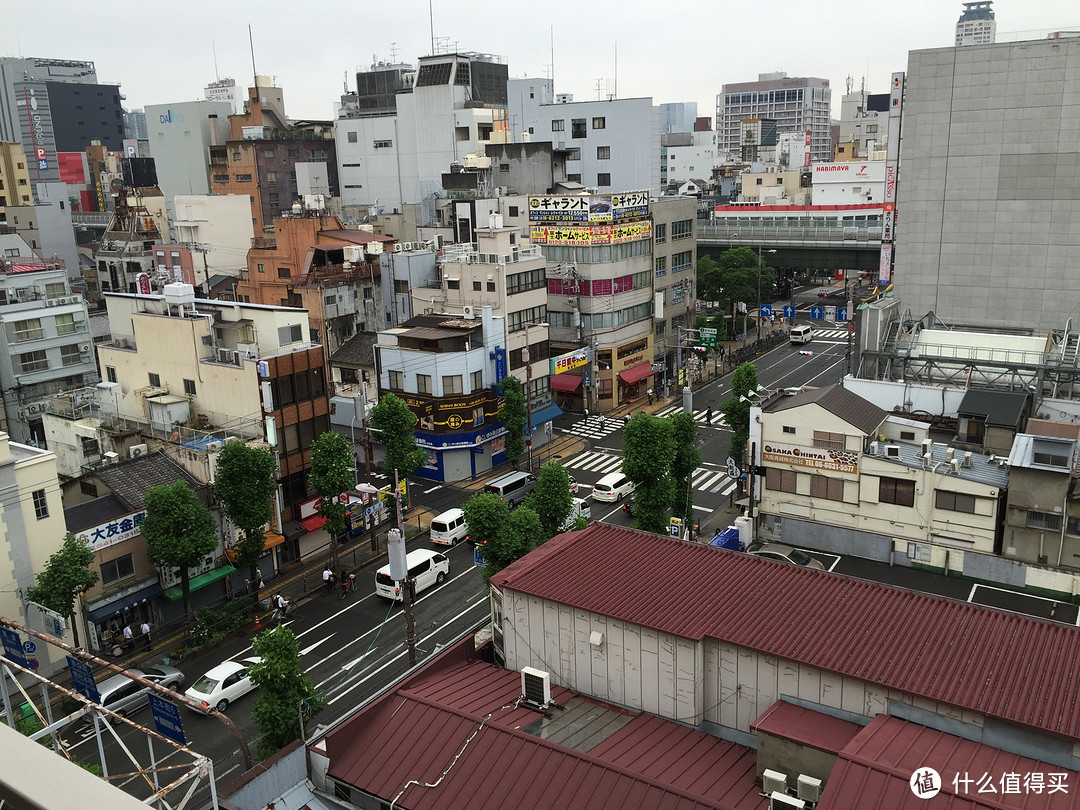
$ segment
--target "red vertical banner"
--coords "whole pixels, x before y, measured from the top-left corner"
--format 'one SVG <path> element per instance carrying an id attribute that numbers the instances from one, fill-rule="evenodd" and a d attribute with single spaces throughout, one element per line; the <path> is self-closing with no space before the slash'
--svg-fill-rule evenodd
<path id="1" fill-rule="evenodd" d="M 811 136 L 812 132 L 808 130 L 805 134 L 805 145 L 806 149 L 804 159 L 804 166 L 808 166 L 811 165 L 811 147 L 812 141 Z"/>

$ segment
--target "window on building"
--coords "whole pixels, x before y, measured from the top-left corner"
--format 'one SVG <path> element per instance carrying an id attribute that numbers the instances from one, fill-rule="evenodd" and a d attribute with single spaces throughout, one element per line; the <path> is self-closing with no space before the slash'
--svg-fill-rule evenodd
<path id="1" fill-rule="evenodd" d="M 759 186 L 763 184 L 763 182 L 762 178 L 756 178 L 755 183 L 755 184 Z"/>
<path id="2" fill-rule="evenodd" d="M 571 137 L 576 139 L 579 138 L 583 138 L 587 137 L 586 120 L 584 119 L 572 119 Z"/>
<path id="3" fill-rule="evenodd" d="M 117 383 L 117 375 L 116 368 L 111 366 L 106 366 L 106 377 L 108 382 Z"/>
<path id="4" fill-rule="evenodd" d="M 483 406 L 475 407 L 472 412 L 472 427 L 475 428 L 483 425 L 485 417 Z"/>
<path id="5" fill-rule="evenodd" d="M 605 117 L 592 117 L 592 127 L 594 130 L 606 128 L 606 121 Z"/>
<path id="6" fill-rule="evenodd" d="M 92 437 L 84 436 L 80 437 L 82 450 L 84 456 L 94 456 L 100 454 L 100 448 L 98 440 Z"/>
<path id="7" fill-rule="evenodd" d="M 409 283 L 407 280 L 399 280 L 394 280 L 394 292 L 397 294 L 408 294 L 410 290 Z"/>
<path id="8" fill-rule="evenodd" d="M 442 377 L 443 396 L 455 394 L 463 394 L 463 379 L 462 375 L 446 375 Z"/>
<path id="9" fill-rule="evenodd" d="M 611 184 L 611 177 L 610 173 L 597 173 L 597 187 L 609 187 Z"/>
<path id="10" fill-rule="evenodd" d="M 355 131 L 348 131 L 347 134 L 347 143 L 357 143 L 358 139 L 358 133 Z"/>
<path id="11" fill-rule="evenodd" d="M 914 506 L 915 481 L 910 480 L 881 477 L 879 481 L 879 503 L 889 503 L 902 506 Z"/>
<path id="12" fill-rule="evenodd" d="M 828 432 L 815 430 L 813 434 L 813 442 L 811 446 L 824 449 L 845 450 L 845 436 L 841 433 Z"/>
<path id="13" fill-rule="evenodd" d="M 432 391 L 432 379 L 431 375 L 423 374 L 417 374 L 416 376 L 418 393 L 422 394 L 431 395 Z"/>
<path id="14" fill-rule="evenodd" d="M 561 132 L 565 130 L 565 119 L 559 119 L 557 120 L 552 120 L 551 125 L 551 130 L 554 132 Z"/>
<path id="15" fill-rule="evenodd" d="M 865 126 L 865 130 L 866 134 L 876 134 L 878 130 L 878 126 L 875 124 L 870 124 Z"/>
<path id="16" fill-rule="evenodd" d="M 69 366 L 81 363 L 81 355 L 78 344 L 68 344 L 60 347 L 61 360 L 63 366 Z"/>
<path id="17" fill-rule="evenodd" d="M 473 291 L 482 291 L 483 285 L 482 281 L 477 280 L 472 281 Z"/>
<path id="18" fill-rule="evenodd" d="M 676 273 L 688 270 L 693 266 L 693 251 L 683 251 L 672 255 L 672 272 Z"/>
<path id="19" fill-rule="evenodd" d="M 460 290 L 460 279 L 447 279 L 447 290 Z"/>
<path id="20" fill-rule="evenodd" d="M 473 393 L 480 391 L 483 387 L 483 371 L 473 371 L 470 376 L 470 392 Z"/>
<path id="21" fill-rule="evenodd" d="M 796 433 L 796 428 L 793 426 L 782 426 L 782 431 L 784 434 L 795 435 Z"/>
<path id="22" fill-rule="evenodd" d="M 671 237 L 672 241 L 688 238 L 693 236 L 693 220 L 687 219 L 673 222 L 671 230 Z"/>
<path id="23" fill-rule="evenodd" d="M 14 342 L 19 342 L 42 339 L 44 335 L 40 319 L 36 318 L 13 322 Z"/>
<path id="24" fill-rule="evenodd" d="M 80 482 L 80 488 L 81 494 L 94 498 L 98 497 L 98 492 L 96 484 L 91 480 L 82 479 Z"/>
<path id="25" fill-rule="evenodd" d="M 229 175 L 225 174 L 213 174 L 213 181 L 216 183 L 229 183 Z"/>
<path id="26" fill-rule="evenodd" d="M 1027 511 L 1026 516 L 1026 526 L 1027 528 L 1051 531 L 1060 531 L 1061 525 L 1061 515 L 1052 513 L 1033 511 Z"/>
<path id="27" fill-rule="evenodd" d="M 389 387 L 393 390 L 403 390 L 403 372 L 399 371 L 389 371 Z"/>
<path id="28" fill-rule="evenodd" d="M 42 350 L 19 354 L 19 362 L 21 371 L 24 373 L 47 370 L 49 368 L 46 352 Z"/>
<path id="29" fill-rule="evenodd" d="M 569 173 L 567 177 L 568 182 L 572 182 L 581 183 L 581 174 L 577 173 Z"/>
<path id="30" fill-rule="evenodd" d="M 236 182 L 252 182 L 252 175 L 249 173 L 244 173 L 242 174 L 236 174 Z"/>
<path id="31" fill-rule="evenodd" d="M 1067 518 L 1066 532 L 1071 535 L 1080 535 L 1080 517 L 1071 516 Z"/>
<path id="32" fill-rule="evenodd" d="M 836 501 L 844 501 L 844 489 L 845 483 L 843 479 L 829 477 L 822 475 L 811 475 L 811 496 L 815 498 L 819 498 Z"/>
<path id="33" fill-rule="evenodd" d="M 766 488 L 770 490 L 790 493 L 794 494 L 797 490 L 797 473 L 791 470 L 773 467 L 768 467 L 766 470 Z"/>
<path id="34" fill-rule="evenodd" d="M 546 305 L 542 305 L 523 310 L 508 313 L 506 324 L 507 332 L 515 332 L 525 328 L 527 324 L 547 322 L 547 309 Z"/>
<path id="35" fill-rule="evenodd" d="M 270 192 L 269 195 L 269 204 L 274 205 L 279 204 L 279 194 L 276 192 Z"/>
<path id="36" fill-rule="evenodd" d="M 667 256 L 657 256 L 654 261 L 654 271 L 656 277 L 661 277 L 667 274 Z"/>
<path id="37" fill-rule="evenodd" d="M 62 282 L 55 283 L 45 283 L 45 298 L 51 298 L 61 297 L 67 295 L 67 290 L 66 285 Z"/>
<path id="38" fill-rule="evenodd" d="M 196 384 L 194 380 L 184 378 L 183 381 L 184 392 L 186 396 L 192 397 L 196 396 Z"/>
<path id="39" fill-rule="evenodd" d="M 268 185 L 277 185 L 277 176 L 276 171 L 268 171 L 266 174 L 266 178 Z"/>
<path id="40" fill-rule="evenodd" d="M 499 163 L 499 171 L 505 173 L 510 172 L 511 167 L 509 163 Z"/>
<path id="41" fill-rule="evenodd" d="M 935 504 L 936 508 L 952 511 L 962 512 L 972 514 L 975 512 L 976 499 L 973 495 L 962 493 L 939 490 L 935 490 Z"/>
<path id="42" fill-rule="evenodd" d="M 74 334 L 76 330 L 75 318 L 73 313 L 65 313 L 55 316 L 55 327 L 58 335 Z"/>
<path id="43" fill-rule="evenodd" d="M 506 277 L 506 290 L 508 295 L 512 295 L 537 289 L 545 288 L 547 285 L 545 269 L 543 267 L 524 272 L 511 274 Z"/>
<path id="44" fill-rule="evenodd" d="M 278 277 L 283 279 L 291 277 L 291 269 L 286 267 L 277 267 L 277 273 Z"/>
<path id="45" fill-rule="evenodd" d="M 569 150 L 568 149 L 567 158 L 568 161 L 581 161 L 581 152 L 580 148 L 574 148 Z"/>
<path id="46" fill-rule="evenodd" d="M 373 143 L 373 148 L 388 148 L 392 147 L 392 140 L 386 139 L 384 140 L 375 140 Z"/>
<path id="47" fill-rule="evenodd" d="M 232 158 L 234 162 L 242 161 L 242 154 L 239 150 L 232 153 Z"/>
<path id="48" fill-rule="evenodd" d="M 518 206 L 514 205 L 510 205 L 508 208 L 508 217 L 515 218 L 519 216 L 519 210 Z"/>
<path id="49" fill-rule="evenodd" d="M 596 156 L 598 160 L 606 160 L 610 159 L 610 146 L 598 146 L 596 152 Z"/>
<path id="50" fill-rule="evenodd" d="M 657 244 L 667 243 L 667 223 L 655 223 L 653 227 L 654 239 Z"/>
<path id="51" fill-rule="evenodd" d="M 486 286 L 488 292 L 496 292 L 496 281 L 487 281 Z"/>
<path id="52" fill-rule="evenodd" d="M 32 497 L 36 518 L 40 520 L 49 516 L 46 491 L 45 489 L 40 489 L 32 491 Z"/>
<path id="53" fill-rule="evenodd" d="M 100 566 L 101 580 L 103 585 L 108 585 L 134 575 L 133 557 L 130 553 L 109 561 L 102 562 Z"/>
<path id="54" fill-rule="evenodd" d="M 156 373 L 148 373 L 148 381 L 150 386 L 157 387 L 161 387 L 160 375 Z"/>

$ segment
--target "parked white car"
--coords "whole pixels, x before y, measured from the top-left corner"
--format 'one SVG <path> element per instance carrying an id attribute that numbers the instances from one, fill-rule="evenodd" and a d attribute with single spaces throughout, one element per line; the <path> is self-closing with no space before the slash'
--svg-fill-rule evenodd
<path id="1" fill-rule="evenodd" d="M 261 661 L 260 657 L 250 657 L 239 661 L 227 661 L 211 669 L 186 690 L 185 695 L 200 705 L 207 712 L 213 708 L 223 712 L 228 705 L 255 688 L 250 678 L 249 672 L 250 666 Z"/>

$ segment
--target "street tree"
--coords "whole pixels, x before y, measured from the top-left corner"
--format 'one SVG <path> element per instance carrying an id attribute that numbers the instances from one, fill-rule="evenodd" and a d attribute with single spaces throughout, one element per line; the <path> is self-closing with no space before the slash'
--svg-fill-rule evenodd
<path id="1" fill-rule="evenodd" d="M 331 539 L 330 566 L 336 564 L 339 538 L 346 532 L 347 507 L 340 496 L 350 491 L 354 484 L 355 476 L 351 466 L 352 461 L 348 441 L 341 435 L 332 431 L 325 431 L 311 445 L 308 484 L 320 497 L 317 513 L 325 519 L 325 527 Z"/>
<path id="2" fill-rule="evenodd" d="M 528 418 L 526 400 L 522 383 L 515 377 L 508 375 L 499 384 L 499 389 L 503 399 L 499 409 L 499 417 L 503 422 L 507 433 L 505 437 L 505 455 L 515 468 L 520 457 L 526 450 L 524 435 Z"/>
<path id="3" fill-rule="evenodd" d="M 60 548 L 50 556 L 44 567 L 35 578 L 35 584 L 27 588 L 25 594 L 27 600 L 43 606 L 69 619 L 73 633 L 74 646 L 79 647 L 79 639 L 74 618 L 76 601 L 79 594 L 97 583 L 100 574 L 91 568 L 95 556 L 89 545 L 68 531 Z"/>
<path id="4" fill-rule="evenodd" d="M 635 483 L 633 516 L 636 527 L 652 532 L 666 533 L 667 522 L 675 491 L 672 476 L 672 465 L 675 458 L 675 444 L 672 424 L 668 419 L 655 417 L 640 411 L 623 430 L 623 473 Z"/>
<path id="5" fill-rule="evenodd" d="M 741 247 L 725 251 L 716 263 L 706 257 L 711 264 L 706 266 L 703 274 L 700 259 L 698 268 L 699 288 L 705 300 L 720 301 L 724 310 L 732 313 L 732 328 L 735 329 L 735 307 L 737 303 L 743 303 L 750 307 L 756 306 L 758 300 L 759 278 L 759 255 L 753 248 Z M 768 300 L 773 296 L 775 285 L 775 270 L 762 263 L 760 280 L 761 300 Z"/>
<path id="6" fill-rule="evenodd" d="M 743 459 L 749 434 L 750 418 L 750 409 L 752 402 L 758 395 L 758 371 L 754 364 L 747 362 L 736 368 L 732 376 L 732 397 L 720 405 L 719 409 L 732 432 L 729 455 L 737 461 Z"/>
<path id="7" fill-rule="evenodd" d="M 569 487 L 569 475 L 564 467 L 556 461 L 548 461 L 540 469 L 535 486 L 527 503 L 539 517 L 545 538 L 549 538 L 558 532 L 573 508 L 573 497 Z"/>
<path id="8" fill-rule="evenodd" d="M 189 568 L 195 565 L 206 555 L 214 551 L 219 543 L 213 516 L 209 509 L 199 501 L 198 495 L 181 479 L 171 485 L 163 485 L 151 488 L 144 500 L 146 515 L 139 528 L 147 543 L 147 559 L 158 567 L 167 566 L 179 568 L 185 617 L 191 614 Z"/>
<path id="9" fill-rule="evenodd" d="M 326 706 L 325 696 L 316 690 L 300 663 L 297 637 L 288 627 L 281 626 L 256 635 L 252 643 L 252 652 L 262 660 L 249 668 L 251 680 L 260 688 L 252 717 L 260 733 L 257 754 L 260 758 L 268 757 L 294 741 L 304 737 L 306 723 Z"/>
<path id="10" fill-rule="evenodd" d="M 258 582 L 258 566 L 265 542 L 264 528 L 273 518 L 275 506 L 277 463 L 272 453 L 264 447 L 249 445 L 238 441 L 226 443 L 218 454 L 213 491 L 220 504 L 221 510 L 240 531 L 241 537 L 236 546 L 237 562 L 249 568 L 251 581 Z"/>
<path id="11" fill-rule="evenodd" d="M 692 475 L 701 463 L 701 453 L 696 444 L 697 426 L 692 414 L 678 413 L 668 418 L 671 424 L 675 451 L 671 469 L 671 475 L 673 480 L 674 498 L 672 505 L 672 514 L 682 518 L 685 525 L 693 525 L 693 492 L 691 484 Z"/>
<path id="12" fill-rule="evenodd" d="M 371 411 L 370 419 L 372 428 L 376 430 L 385 447 L 384 471 L 392 478 L 396 471 L 399 482 L 421 467 L 426 462 L 426 451 L 417 445 L 414 427 L 418 420 L 404 400 L 391 393 L 381 395 L 379 402 Z M 397 520 L 397 503 L 396 492 L 388 501 L 391 525 Z"/>
<path id="13" fill-rule="evenodd" d="M 493 493 L 476 492 L 462 507 L 465 516 L 467 533 L 470 542 L 479 545 L 496 540 L 509 521 L 510 514 L 506 503 Z"/>
<path id="14" fill-rule="evenodd" d="M 522 505 L 510 513 L 509 519 L 495 539 L 482 546 L 482 553 L 484 561 L 484 576 L 486 581 L 496 574 L 540 545 L 548 539 L 541 525 L 540 518 L 534 510 L 527 505 Z"/>

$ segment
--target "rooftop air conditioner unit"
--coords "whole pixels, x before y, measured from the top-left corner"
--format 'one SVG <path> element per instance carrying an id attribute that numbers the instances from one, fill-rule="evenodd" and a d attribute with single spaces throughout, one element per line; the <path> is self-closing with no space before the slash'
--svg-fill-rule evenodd
<path id="1" fill-rule="evenodd" d="M 800 799 L 792 797 L 779 792 L 770 794 L 769 810 L 803 810 L 806 806 L 806 802 Z"/>
<path id="2" fill-rule="evenodd" d="M 465 305 L 463 308 L 463 318 L 467 320 L 471 320 L 475 318 L 475 314 L 473 306 L 469 305 Z"/>
<path id="3" fill-rule="evenodd" d="M 129 457 L 133 459 L 141 457 L 147 454 L 148 448 L 146 444 L 139 444 L 129 447 Z"/>
<path id="4" fill-rule="evenodd" d="M 110 464 L 114 463 L 118 460 L 119 456 L 116 452 L 108 451 L 103 454 L 105 464 Z"/>
<path id="5" fill-rule="evenodd" d="M 58 300 L 65 304 L 74 304 L 79 302 L 80 298 L 77 296 L 70 296 L 58 299 Z"/>
<path id="6" fill-rule="evenodd" d="M 954 458 L 948 462 L 951 468 L 951 471 L 955 474 L 959 474 L 961 467 L 961 460 Z"/>
<path id="7" fill-rule="evenodd" d="M 550 677 L 548 672 L 525 666 L 521 671 L 522 685 L 522 692 L 525 702 L 536 707 L 544 708 L 552 704 Z"/>
<path id="8" fill-rule="evenodd" d="M 224 437 L 224 444 L 240 441 L 240 437 L 232 435 Z"/>
<path id="9" fill-rule="evenodd" d="M 89 353 L 91 349 L 91 343 L 83 343 L 78 346 L 80 353 L 85 354 Z"/>
<path id="10" fill-rule="evenodd" d="M 359 262 L 363 260 L 363 248 L 358 245 L 348 245 L 343 248 L 344 260 L 348 262 Z"/>
<path id="11" fill-rule="evenodd" d="M 876 456 L 878 452 L 878 444 L 876 441 L 870 443 L 868 450 L 868 455 Z"/>
<path id="12" fill-rule="evenodd" d="M 800 774 L 797 780 L 797 795 L 798 799 L 808 802 L 819 802 L 822 790 L 822 780 L 811 776 Z"/>
<path id="13" fill-rule="evenodd" d="M 945 458 L 948 463 L 954 460 L 955 454 L 955 448 L 951 447 L 948 447 L 945 452 Z"/>
<path id="14" fill-rule="evenodd" d="M 384 251 L 384 246 L 382 242 L 376 241 L 368 242 L 365 248 L 365 252 L 371 255 L 381 255 Z"/>
<path id="15" fill-rule="evenodd" d="M 932 457 L 930 453 L 925 453 L 922 457 L 922 463 L 923 469 L 928 469 L 931 467 L 931 463 Z"/>
<path id="16" fill-rule="evenodd" d="M 50 298 L 45 301 L 47 307 L 54 307 L 61 304 L 61 299 Z"/>
<path id="17" fill-rule="evenodd" d="M 928 438 L 923 440 L 922 445 L 923 454 L 928 454 L 931 452 L 933 443 L 931 439 Z"/>
<path id="18" fill-rule="evenodd" d="M 764 769 L 762 776 L 763 790 L 766 794 L 770 795 L 774 793 L 786 793 L 787 781 L 787 776 L 783 773 L 768 769 Z"/>
<path id="19" fill-rule="evenodd" d="M 219 451 L 222 447 L 222 441 L 218 440 L 212 440 L 206 443 L 206 452 L 215 452 Z"/>
<path id="20" fill-rule="evenodd" d="M 963 458 L 962 466 L 966 468 L 971 468 L 973 465 L 972 459 L 973 455 L 971 451 L 966 451 Z"/>
<path id="21" fill-rule="evenodd" d="M 395 243 L 392 248 L 392 253 L 399 253 L 403 252 L 403 247 L 401 243 Z"/>

